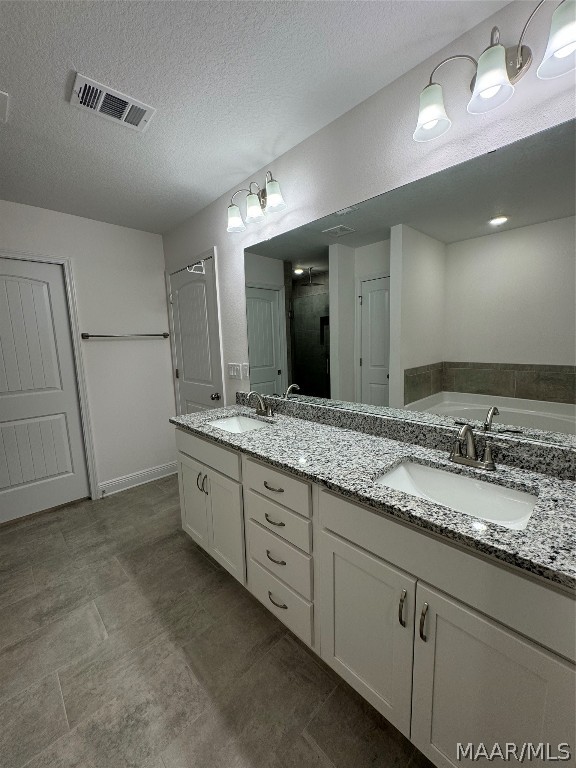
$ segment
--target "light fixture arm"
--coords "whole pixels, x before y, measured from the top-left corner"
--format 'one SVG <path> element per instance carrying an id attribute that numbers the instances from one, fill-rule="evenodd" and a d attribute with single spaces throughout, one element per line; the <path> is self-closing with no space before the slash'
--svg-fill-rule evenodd
<path id="1" fill-rule="evenodd" d="M 522 45 L 525 35 L 530 24 L 532 20 L 536 14 L 545 2 L 545 0 L 541 0 L 538 4 L 533 10 L 526 22 L 524 26 L 520 36 L 519 41 L 517 48 L 517 54 L 516 61 L 517 69 L 520 69 L 523 63 L 522 58 Z"/>
<path id="2" fill-rule="evenodd" d="M 433 78 L 438 69 L 448 62 L 459 59 L 465 59 L 471 61 L 476 68 L 478 63 L 476 59 L 469 55 L 463 54 L 456 54 L 448 57 L 435 66 L 430 76 L 429 85 L 433 85 Z"/>
<path id="3" fill-rule="evenodd" d="M 234 199 L 236 195 L 242 192 L 246 192 L 250 194 L 250 189 L 246 188 L 242 188 L 234 192 L 234 193 L 231 198 L 231 205 L 234 205 Z"/>

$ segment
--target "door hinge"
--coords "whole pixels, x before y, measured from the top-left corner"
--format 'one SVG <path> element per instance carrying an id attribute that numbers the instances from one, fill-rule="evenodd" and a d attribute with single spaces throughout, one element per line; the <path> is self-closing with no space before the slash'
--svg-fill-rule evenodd
<path id="1" fill-rule="evenodd" d="M 362 367 L 363 361 L 361 356 L 360 358 L 360 362 L 359 360 L 360 367 Z"/>
<path id="2" fill-rule="evenodd" d="M 282 374 L 282 370 L 280 369 L 278 369 L 277 374 L 277 375 L 281 375 Z"/>
<path id="3" fill-rule="evenodd" d="M 361 307 L 363 304 L 363 297 L 364 296 L 360 295 L 358 296 Z"/>
<path id="4" fill-rule="evenodd" d="M 179 379 L 179 370 L 177 367 L 175 370 L 175 378 L 178 379 Z"/>

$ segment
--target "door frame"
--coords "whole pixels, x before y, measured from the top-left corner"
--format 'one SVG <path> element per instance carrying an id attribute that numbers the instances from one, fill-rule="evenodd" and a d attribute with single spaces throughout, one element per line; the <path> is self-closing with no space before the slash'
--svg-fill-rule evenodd
<path id="1" fill-rule="evenodd" d="M 245 284 L 245 289 L 250 288 L 276 291 L 278 295 L 279 335 L 280 354 L 282 365 L 281 381 L 282 381 L 281 389 L 286 390 L 288 385 L 287 334 L 286 311 L 286 296 L 285 287 L 277 284 L 263 283 L 252 281 Z M 248 360 L 249 358 L 249 349 L 248 351 Z"/>
<path id="2" fill-rule="evenodd" d="M 30 262 L 53 264 L 62 267 L 67 305 L 67 309 L 72 341 L 74 368 L 80 409 L 80 418 L 91 499 L 96 500 L 102 496 L 98 483 L 92 426 L 90 414 L 85 370 L 78 319 L 76 291 L 73 273 L 72 261 L 70 257 L 59 257 L 9 249 L 0 248 L 0 257 L 8 259 Z"/>
<path id="3" fill-rule="evenodd" d="M 354 357 L 354 380 L 355 402 L 362 403 L 362 387 L 360 359 L 362 350 L 362 336 L 361 332 L 362 314 L 361 304 L 359 298 L 361 295 L 362 283 L 373 280 L 390 277 L 389 270 L 388 273 L 372 273 L 356 277 L 355 284 L 356 290 L 355 313 Z"/>
<path id="4" fill-rule="evenodd" d="M 216 303 L 216 310 L 219 333 L 219 348 L 218 353 L 220 358 L 221 372 L 220 388 L 222 392 L 223 402 L 220 407 L 228 406 L 225 379 L 225 367 L 223 354 L 222 331 L 222 325 L 219 296 L 217 252 L 216 247 L 213 246 L 191 260 L 188 266 L 196 264 L 205 259 L 212 258 L 214 265 L 214 292 Z M 164 270 L 165 278 L 167 309 L 170 337 L 170 345 L 172 369 L 172 378 L 174 398 L 178 417 L 182 414 L 180 406 L 179 392 L 175 374 L 177 366 L 172 296 L 171 283 L 171 276 L 188 268 L 184 266 L 171 272 Z"/>

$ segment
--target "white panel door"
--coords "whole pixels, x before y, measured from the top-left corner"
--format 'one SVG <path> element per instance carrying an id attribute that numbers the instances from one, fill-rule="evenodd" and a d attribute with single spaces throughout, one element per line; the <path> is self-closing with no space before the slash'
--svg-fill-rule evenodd
<path id="1" fill-rule="evenodd" d="M 362 299 L 361 310 L 361 402 L 373 405 L 389 406 L 389 356 L 390 334 L 389 328 L 390 308 L 390 277 L 385 277 L 361 282 L 361 295 Z"/>
<path id="2" fill-rule="evenodd" d="M 407 737 L 410 733 L 415 591 L 416 580 L 346 541 L 324 531 L 319 535 L 320 579 L 318 605 L 321 612 L 321 657 L 332 667 L 354 688 Z"/>
<path id="3" fill-rule="evenodd" d="M 490 753 L 494 744 L 504 745 L 549 742 L 554 753 L 560 743 L 571 744 L 572 760 L 560 764 L 573 767 L 576 748 L 576 674 L 574 666 L 440 593 L 418 583 L 417 599 L 412 728 L 412 742 L 439 767 L 443 768 L 471 762 L 457 760 L 457 744 L 484 744 Z M 427 611 L 422 626 L 423 641 L 419 631 L 420 618 L 426 605 Z M 542 766 L 547 761 L 527 758 L 526 763 Z M 510 758 L 508 764 L 517 760 Z"/>
<path id="4" fill-rule="evenodd" d="M 208 472 L 205 488 L 208 492 L 207 501 L 209 512 L 210 534 L 210 554 L 225 568 L 242 583 L 245 584 L 245 548 L 244 525 L 241 484 L 226 477 L 212 470 Z"/>
<path id="5" fill-rule="evenodd" d="M 282 350 L 280 322 L 281 315 L 279 297 L 281 293 L 277 290 L 246 287 L 246 302 L 250 373 L 250 385 L 252 389 L 262 394 L 281 394 L 283 390 L 283 372 L 285 368 Z"/>
<path id="6" fill-rule="evenodd" d="M 192 537 L 194 541 L 205 549 L 209 549 L 208 509 L 206 484 L 208 469 L 200 463 L 179 453 L 179 470 L 178 474 L 180 487 L 181 515 L 183 529 Z"/>
<path id="7" fill-rule="evenodd" d="M 170 275 L 170 283 L 172 318 L 177 375 L 176 384 L 178 414 L 184 414 L 221 406 L 223 386 L 222 376 L 217 301 L 214 266 L 214 258 L 204 262 L 205 270 L 204 274 L 190 272 L 186 270 Z"/>
<path id="8" fill-rule="evenodd" d="M 88 496 L 89 489 L 72 342 L 63 269 L 61 265 L 0 258 L 0 522 L 26 515 Z"/>

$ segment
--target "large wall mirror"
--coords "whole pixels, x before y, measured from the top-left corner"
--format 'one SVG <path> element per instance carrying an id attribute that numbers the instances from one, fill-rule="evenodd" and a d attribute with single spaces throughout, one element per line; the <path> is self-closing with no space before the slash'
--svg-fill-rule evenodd
<path id="1" fill-rule="evenodd" d="M 562 441 L 575 434 L 576 362 L 575 121 L 569 122 L 361 203 L 251 247 L 244 255 L 251 388 L 265 394 L 282 396 L 289 384 L 299 384 L 298 398 L 319 398 L 317 403 L 360 410 L 387 408 L 402 409 L 406 418 L 418 418 L 419 413 L 437 414 L 443 422 L 483 420 L 489 406 L 496 405 L 500 411 L 493 428 L 517 433 L 539 431 L 544 439 Z"/>

